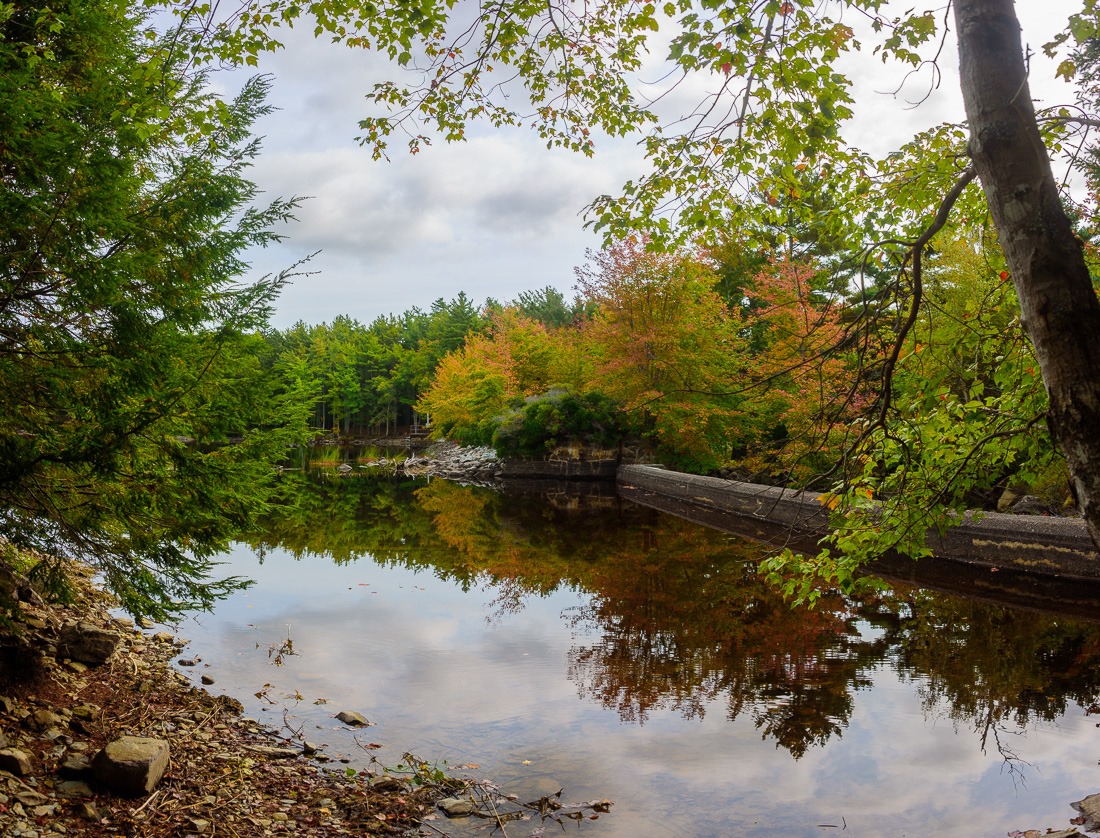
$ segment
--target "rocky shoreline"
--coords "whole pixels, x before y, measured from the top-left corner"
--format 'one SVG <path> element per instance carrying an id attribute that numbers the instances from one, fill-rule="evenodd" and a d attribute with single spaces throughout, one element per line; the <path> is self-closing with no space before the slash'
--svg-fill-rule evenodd
<path id="1" fill-rule="evenodd" d="M 402 472 L 408 476 L 439 477 L 468 485 L 494 485 L 502 476 L 503 464 L 491 447 L 464 447 L 448 441 L 433 443 L 419 455 L 409 456 L 400 466 Z"/>
<path id="2" fill-rule="evenodd" d="M 68 607 L 46 604 L 26 586 L 20 589 L 20 614 L 0 639 L 0 833 L 8 838 L 57 838 L 82 835 L 183 836 L 211 834 L 324 836 L 405 834 L 424 822 L 445 817 L 436 806 L 438 799 L 467 790 L 467 782 L 445 777 L 411 777 L 323 766 L 310 746 L 243 716 L 239 701 L 194 687 L 172 665 L 183 643 L 166 632 L 144 630 L 109 613 L 110 599 L 92 583 L 87 570 L 74 569 L 78 596 Z"/>

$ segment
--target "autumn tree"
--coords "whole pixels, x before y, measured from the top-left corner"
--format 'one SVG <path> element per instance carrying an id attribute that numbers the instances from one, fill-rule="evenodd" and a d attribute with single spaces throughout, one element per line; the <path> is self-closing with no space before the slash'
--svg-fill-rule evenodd
<path id="1" fill-rule="evenodd" d="M 574 338 L 564 331 L 548 329 L 545 325 L 524 315 L 514 308 L 504 308 L 492 316 L 488 333 L 470 337 L 463 346 L 442 358 L 426 391 L 418 403 L 418 409 L 431 416 L 436 433 L 446 434 L 468 444 L 489 444 L 500 419 L 508 408 L 522 402 L 524 398 L 540 394 L 555 387 L 580 386 L 583 373 L 578 376 Z"/>
<path id="2" fill-rule="evenodd" d="M 638 425 L 681 464 L 707 471 L 725 463 L 744 430 L 738 410 L 742 397 L 734 383 L 745 366 L 737 319 L 713 290 L 714 277 L 700 260 L 688 254 L 667 254 L 654 251 L 639 239 L 625 239 L 590 257 L 589 265 L 577 269 L 578 287 L 595 312 L 583 327 L 584 339 L 595 362 L 593 388 L 623 403 L 627 411 L 637 414 Z"/>
<path id="3" fill-rule="evenodd" d="M 845 297 L 826 291 L 830 279 L 808 263 L 782 260 L 761 269 L 751 282 L 753 304 L 745 317 L 745 327 L 752 340 L 749 364 L 756 387 L 747 388 L 752 394 L 746 407 L 755 417 L 773 473 L 781 474 L 790 482 L 806 482 L 830 470 L 852 444 L 859 431 L 857 422 L 865 413 L 872 388 L 861 379 L 861 357 L 853 346 L 841 351 L 847 340 L 845 317 L 850 308 Z M 758 465 L 767 470 L 767 461 Z"/>

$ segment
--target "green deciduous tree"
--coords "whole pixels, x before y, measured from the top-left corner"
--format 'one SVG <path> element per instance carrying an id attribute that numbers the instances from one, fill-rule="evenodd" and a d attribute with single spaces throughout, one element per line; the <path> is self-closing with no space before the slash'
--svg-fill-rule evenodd
<path id="1" fill-rule="evenodd" d="M 0 535 L 5 541 L 5 561 L 57 585 L 62 581 L 62 556 L 84 559 L 99 569 L 129 611 L 163 617 L 180 608 L 206 605 L 238 581 L 210 582 L 213 556 L 261 510 L 272 461 L 295 436 L 301 415 L 276 396 L 260 365 L 264 342 L 255 337 L 286 274 L 243 284 L 244 250 L 273 240 L 272 226 L 289 218 L 294 202 L 278 201 L 264 209 L 249 208 L 256 191 L 244 174 L 258 146 L 248 138 L 249 124 L 264 111 L 265 80 L 253 79 L 234 100 L 216 98 L 173 41 L 148 32 L 142 17 L 118 0 L 64 0 L 60 3 L 0 4 L 0 305 Z"/>

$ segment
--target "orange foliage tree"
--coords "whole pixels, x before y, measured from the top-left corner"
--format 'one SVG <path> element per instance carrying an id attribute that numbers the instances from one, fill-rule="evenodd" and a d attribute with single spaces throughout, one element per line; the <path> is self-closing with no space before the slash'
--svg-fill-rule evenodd
<path id="1" fill-rule="evenodd" d="M 417 409 L 430 416 L 437 435 L 450 435 L 458 441 L 469 444 L 488 444 L 491 440 L 496 418 L 525 397 L 542 393 L 555 386 L 576 386 L 585 376 L 583 357 L 576 351 L 570 333 L 551 329 L 512 308 L 507 308 L 493 314 L 489 333 L 471 336 L 462 347 L 443 358 L 427 391 L 418 402 Z"/>
<path id="2" fill-rule="evenodd" d="M 829 468 L 843 452 L 855 422 L 867 408 L 870 399 L 865 387 L 861 387 L 857 348 L 845 349 L 847 343 L 843 301 L 819 290 L 814 266 L 803 262 L 783 260 L 772 263 L 755 277 L 753 294 L 755 305 L 746 318 L 747 329 L 757 336 L 759 345 L 751 361 L 752 377 L 756 383 L 753 402 L 761 426 L 772 429 L 767 434 L 782 450 L 780 459 L 795 478 L 802 479 Z"/>
<path id="3" fill-rule="evenodd" d="M 680 466 L 708 470 L 727 462 L 732 449 L 742 444 L 747 431 L 737 384 L 746 370 L 745 343 L 740 334 L 740 320 L 713 290 L 715 275 L 694 255 L 653 252 L 638 239 L 625 239 L 590 257 L 589 265 L 577 269 L 578 288 L 596 312 L 582 327 L 584 345 L 594 364 L 592 387 L 623 403 L 665 453 Z"/>

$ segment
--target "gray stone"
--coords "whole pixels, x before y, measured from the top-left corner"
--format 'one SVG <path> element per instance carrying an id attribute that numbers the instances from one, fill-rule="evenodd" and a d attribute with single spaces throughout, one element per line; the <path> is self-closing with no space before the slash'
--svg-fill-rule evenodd
<path id="1" fill-rule="evenodd" d="M 368 784 L 372 790 L 383 792 L 397 792 L 404 791 L 408 784 L 401 778 L 390 775 L 383 775 L 369 779 Z"/>
<path id="2" fill-rule="evenodd" d="M 200 679 L 201 683 L 207 686 L 212 685 L 216 682 L 214 678 L 208 674 L 203 674 Z"/>
<path id="3" fill-rule="evenodd" d="M 124 736 L 108 744 L 92 761 L 93 772 L 97 780 L 113 791 L 122 795 L 137 796 L 151 792 L 163 777 L 169 762 L 169 747 L 166 741 L 145 737 Z"/>
<path id="4" fill-rule="evenodd" d="M 263 746 L 255 745 L 253 746 L 245 746 L 247 750 L 253 753 L 273 759 L 289 759 L 298 757 L 300 753 L 297 749 L 272 746 Z"/>
<path id="5" fill-rule="evenodd" d="M 437 805 L 446 816 L 451 818 L 468 816 L 472 814 L 476 811 L 476 805 L 471 801 L 458 798 L 446 798 L 439 801 Z"/>
<path id="6" fill-rule="evenodd" d="M 12 797 L 26 807 L 33 807 L 49 803 L 49 798 L 42 794 L 28 787 L 24 787 L 16 791 Z"/>
<path id="7" fill-rule="evenodd" d="M 62 629 L 58 652 L 59 656 L 86 663 L 97 665 L 106 662 L 115 651 L 121 639 L 118 633 L 102 629 L 88 622 L 82 621 L 68 624 Z"/>
<path id="8" fill-rule="evenodd" d="M 1050 507 L 1036 496 L 1032 495 L 1025 495 L 1011 505 L 1010 512 L 1016 515 L 1050 515 L 1051 511 Z"/>
<path id="9" fill-rule="evenodd" d="M 60 782 L 55 786 L 55 790 L 60 797 L 67 798 L 84 798 L 91 797 L 93 793 L 87 783 L 77 780 L 65 780 Z"/>
<path id="10" fill-rule="evenodd" d="M 58 771 L 64 776 L 74 777 L 85 773 L 90 770 L 91 766 L 90 760 L 86 754 L 80 753 L 69 753 L 58 767 Z"/>
<path id="11" fill-rule="evenodd" d="M 337 714 L 335 718 L 347 725 L 359 727 L 369 725 L 368 720 L 362 715 L 355 711 L 349 711 L 345 710 Z"/>
<path id="12" fill-rule="evenodd" d="M 22 751 L 14 748 L 5 748 L 0 751 L 0 769 L 8 772 L 17 776 L 29 776 L 33 770 L 29 755 Z"/>
<path id="13" fill-rule="evenodd" d="M 182 658 L 177 661 L 179 666 L 186 667 L 193 667 L 197 665 L 197 659 Z"/>
<path id="14" fill-rule="evenodd" d="M 43 731 L 56 726 L 62 722 L 61 718 L 57 714 L 45 709 L 40 709 L 24 718 L 23 723 L 26 727 L 36 731 Z"/>

